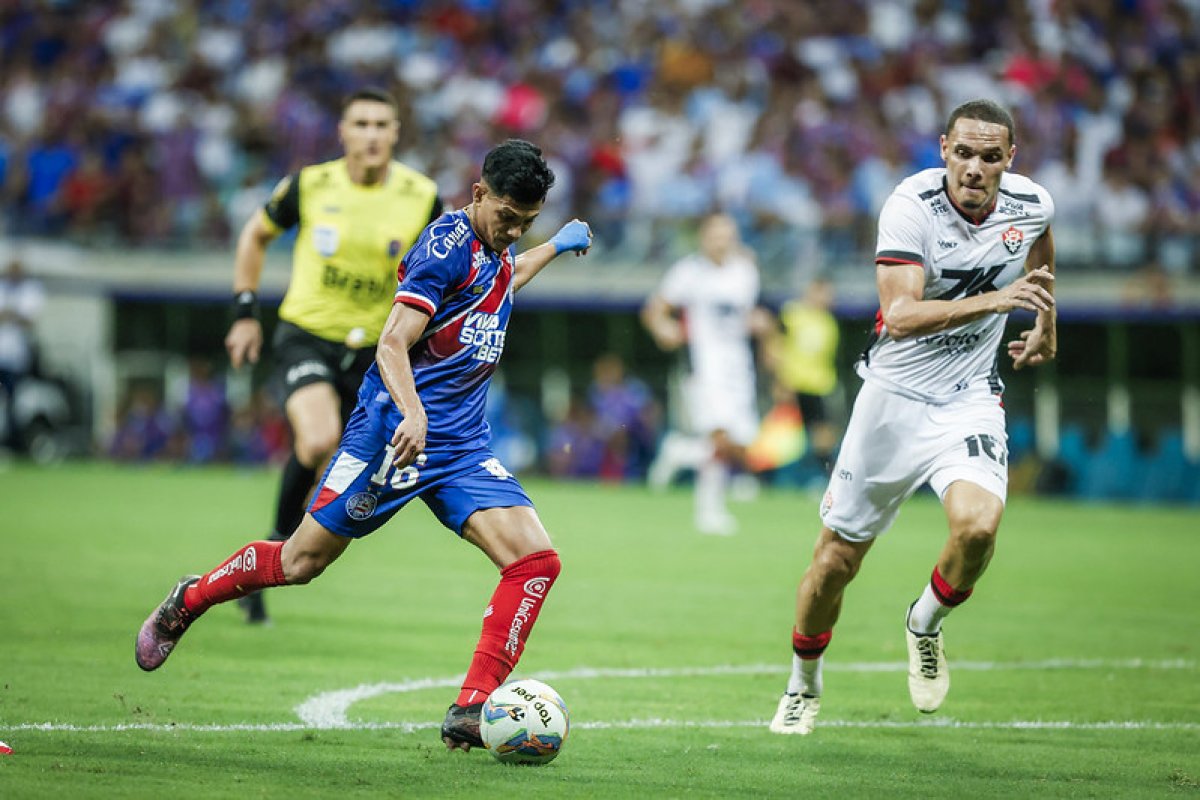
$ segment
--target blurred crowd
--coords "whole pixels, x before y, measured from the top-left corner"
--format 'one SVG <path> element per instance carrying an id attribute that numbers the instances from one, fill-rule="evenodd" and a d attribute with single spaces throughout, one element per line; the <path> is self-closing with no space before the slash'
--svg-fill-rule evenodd
<path id="1" fill-rule="evenodd" d="M 734 215 L 766 271 L 839 266 L 872 247 L 877 209 L 900 177 L 938 162 L 937 139 L 949 110 L 963 100 L 987 95 L 1011 105 L 1019 122 L 1016 168 L 1042 182 L 1057 199 L 1060 260 L 1066 265 L 1121 269 L 1152 264 L 1168 274 L 1200 273 L 1200 3 L 1195 0 L 658 0 L 209 0 L 11 0 L 0 6 L 0 173 L 5 233 L 21 236 L 69 236 L 95 246 L 223 245 L 284 173 L 336 155 L 335 122 L 341 96 L 368 83 L 392 89 L 403 99 L 401 158 L 436 178 L 447 201 L 463 202 L 483 152 L 504 136 L 526 137 L 544 146 L 560 179 L 542 224 L 546 232 L 571 215 L 589 219 L 611 257 L 641 260 L 674 255 L 680 227 L 717 208 Z"/>
<path id="2" fill-rule="evenodd" d="M 594 361 L 592 382 L 563 408 L 561 414 L 547 416 L 526 398 L 510 396 L 500 380 L 489 393 L 486 415 L 492 431 L 494 449 L 508 467 L 518 471 L 533 470 L 568 479 L 644 480 L 662 434 L 663 412 L 646 383 L 627 372 L 623 359 L 608 352 Z M 291 430 L 270 385 L 257 390 L 242 401 L 232 401 L 224 379 L 209 359 L 191 358 L 185 378 L 174 389 L 158 380 L 138 378 L 125 381 L 107 449 L 109 458 L 134 462 L 166 461 L 188 463 L 282 464 L 291 453 Z"/>
<path id="3" fill-rule="evenodd" d="M 648 386 L 639 378 L 628 373 L 623 360 L 615 353 L 605 353 L 593 363 L 593 378 L 585 392 L 572 398 L 561 419 L 551 422 L 542 450 L 544 466 L 549 474 L 563 478 L 598 478 L 615 481 L 644 479 L 659 445 L 663 413 Z"/>
<path id="4" fill-rule="evenodd" d="M 113 459 L 135 462 L 169 461 L 193 464 L 227 463 L 281 465 L 291 453 L 291 432 L 277 400 L 264 388 L 253 393 L 245 402 L 231 403 L 222 377 L 216 373 L 211 362 L 202 358 L 193 358 L 188 365 L 188 374 L 180 397 L 171 402 L 160 380 L 132 379 L 124 387 L 107 453 Z"/>

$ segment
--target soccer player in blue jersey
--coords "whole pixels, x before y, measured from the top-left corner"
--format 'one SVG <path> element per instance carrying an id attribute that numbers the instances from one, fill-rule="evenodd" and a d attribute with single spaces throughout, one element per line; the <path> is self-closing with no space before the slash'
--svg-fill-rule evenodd
<path id="1" fill-rule="evenodd" d="M 136 661 L 146 671 L 161 667 L 189 626 L 210 607 L 267 587 L 308 583 L 341 555 L 352 541 L 372 533 L 412 499 L 420 497 L 445 526 L 482 550 L 500 570 L 500 582 L 484 614 L 483 629 L 459 695 L 448 710 L 440 734 L 449 749 L 479 747 L 479 715 L 483 700 L 513 671 L 545 599 L 560 571 L 560 560 L 525 491 L 489 449 L 490 432 L 483 413 L 487 390 L 503 348 L 514 295 L 556 256 L 564 252 L 587 253 L 592 237 L 586 222 L 569 221 L 550 241 L 515 256 L 514 245 L 537 217 L 555 177 L 535 145 L 511 139 L 488 152 L 469 206 L 443 216 L 426 228 L 400 264 L 394 305 L 338 448 L 299 527 L 287 541 L 252 541 L 206 575 L 184 577 L 143 624 L 136 641 Z"/>

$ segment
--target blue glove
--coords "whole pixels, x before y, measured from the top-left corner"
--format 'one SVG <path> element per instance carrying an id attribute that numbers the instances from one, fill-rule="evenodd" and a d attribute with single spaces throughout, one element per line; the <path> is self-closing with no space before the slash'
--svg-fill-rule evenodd
<path id="1" fill-rule="evenodd" d="M 550 240 L 554 247 L 556 255 L 569 251 L 580 253 L 585 252 L 592 244 L 592 235 L 588 224 L 577 219 L 573 219 L 562 227 Z"/>

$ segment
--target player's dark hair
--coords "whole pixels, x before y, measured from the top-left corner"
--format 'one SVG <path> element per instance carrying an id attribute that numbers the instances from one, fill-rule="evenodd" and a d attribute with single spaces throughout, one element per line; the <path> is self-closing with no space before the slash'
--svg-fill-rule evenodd
<path id="1" fill-rule="evenodd" d="M 530 142 L 518 139 L 509 139 L 488 152 L 484 160 L 482 171 L 483 180 L 498 196 L 511 198 L 524 206 L 544 201 L 555 180 L 555 175 L 542 156 L 542 151 Z"/>
<path id="2" fill-rule="evenodd" d="M 955 124 L 959 119 L 963 118 L 1004 125 L 1009 133 L 1009 146 L 1015 144 L 1015 127 L 1013 118 L 1007 110 L 996 102 L 985 99 L 977 99 L 961 104 L 950 115 L 946 128 L 946 134 L 949 135 Z"/>
<path id="3" fill-rule="evenodd" d="M 381 88 L 372 86 L 368 86 L 357 90 L 347 96 L 343 101 L 341 111 L 343 115 L 352 103 L 359 101 L 367 101 L 381 103 L 389 106 L 397 115 L 399 111 L 398 102 L 392 94 Z"/>

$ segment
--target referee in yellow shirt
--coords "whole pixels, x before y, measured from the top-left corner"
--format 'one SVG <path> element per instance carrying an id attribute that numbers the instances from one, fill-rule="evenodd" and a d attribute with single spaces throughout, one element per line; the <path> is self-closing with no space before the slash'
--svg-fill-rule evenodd
<path id="1" fill-rule="evenodd" d="M 801 298 L 784 304 L 780 314 L 782 334 L 775 370 L 778 382 L 793 395 L 802 415 L 812 452 L 827 473 L 831 470 L 833 452 L 836 448 L 838 434 L 830 414 L 829 401 L 838 386 L 836 361 L 839 339 L 839 328 L 831 309 L 833 302 L 833 286 L 827 277 L 818 276 L 809 284 Z"/>
<path id="2" fill-rule="evenodd" d="M 282 474 L 271 540 L 287 539 L 301 521 L 314 480 L 336 448 L 364 373 L 374 360 L 375 346 L 392 306 L 399 262 L 425 226 L 443 213 L 435 182 L 392 158 L 399 132 L 398 105 L 389 93 L 369 87 L 351 94 L 343 104 L 338 130 L 344 157 L 308 167 L 281 180 L 267 204 L 251 216 L 238 237 L 234 267 L 234 321 L 224 342 L 234 368 L 259 361 L 263 342 L 257 294 L 267 246 L 284 231 L 297 226 L 290 283 L 279 311 L 279 322 L 272 344 L 293 437 L 293 452 Z M 267 616 L 261 593 L 243 600 L 249 622 L 266 622 Z"/>

